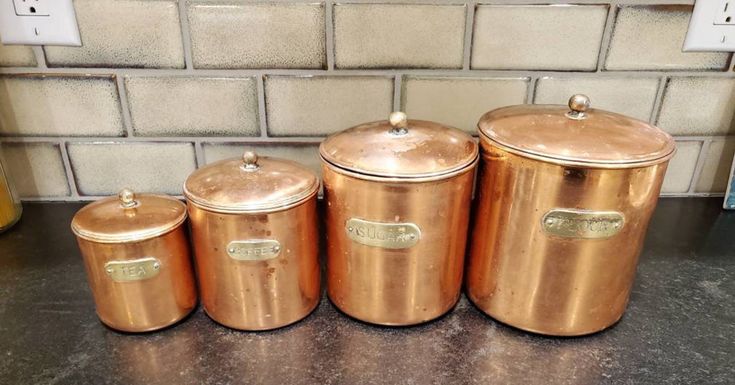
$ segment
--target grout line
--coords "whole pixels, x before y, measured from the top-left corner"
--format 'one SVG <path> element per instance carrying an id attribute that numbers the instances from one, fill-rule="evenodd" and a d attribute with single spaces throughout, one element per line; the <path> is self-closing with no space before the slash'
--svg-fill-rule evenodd
<path id="1" fill-rule="evenodd" d="M 256 84 L 258 104 L 258 114 L 260 137 L 264 138 L 268 137 L 268 124 L 266 108 L 265 85 L 265 75 L 256 76 Z"/>
<path id="2" fill-rule="evenodd" d="M 610 4 L 608 7 L 608 12 L 604 28 L 601 42 L 600 46 L 600 50 L 598 53 L 598 59 L 596 71 L 598 73 L 604 71 L 604 67 L 605 63 L 612 38 L 612 33 L 616 19 L 618 7 L 614 4 Z"/>
<path id="3" fill-rule="evenodd" d="M 466 4 L 466 10 L 465 31 L 464 40 L 463 63 L 463 70 L 470 70 L 471 58 L 472 41 L 474 33 L 474 18 L 475 10 L 477 5 L 477 1 L 473 0 Z"/>
<path id="4" fill-rule="evenodd" d="M 79 191 L 74 175 L 70 160 L 66 144 L 63 140 L 58 142 L 61 153 L 62 160 L 64 168 L 66 173 L 67 181 L 71 194 L 70 198 L 78 199 L 80 196 Z"/>
<path id="5" fill-rule="evenodd" d="M 134 137 L 134 131 L 132 121 L 132 117 L 129 105 L 126 86 L 125 85 L 124 76 L 116 75 L 115 79 L 118 91 L 119 100 L 120 104 L 123 123 L 125 131 L 127 137 Z"/>
<path id="6" fill-rule="evenodd" d="M 612 3 L 628 5 L 634 5 L 663 4 L 667 5 L 674 4 L 686 4 L 690 5 L 694 3 L 694 0 L 596 0 L 576 0 L 572 1 L 568 0 L 480 0 L 479 4 L 502 5 L 507 5 L 511 6 L 520 5 L 569 5 L 570 3 L 574 5 L 593 5 L 608 4 Z M 402 4 L 419 4 L 417 5 L 427 4 L 431 5 L 462 4 L 468 0 L 343 0 L 338 3 L 341 4 L 393 4 L 397 3 Z M 271 2 L 278 2 L 284 0 L 265 0 Z M 307 0 L 296 0 L 296 2 L 309 1 Z"/>
<path id="7" fill-rule="evenodd" d="M 334 38 L 334 1 L 327 0 L 324 5 L 325 9 L 325 42 L 326 48 L 327 70 L 330 71 L 335 69 L 335 61 Z"/>
<path id="8" fill-rule="evenodd" d="M 196 162 L 197 168 L 199 168 L 205 165 L 206 163 L 201 141 L 195 141 L 194 143 Z"/>
<path id="9" fill-rule="evenodd" d="M 403 76 L 399 74 L 394 77 L 394 81 L 393 104 L 393 111 L 403 111 L 402 95 L 403 87 Z"/>
<path id="10" fill-rule="evenodd" d="M 43 47 L 44 46 L 33 46 L 32 48 L 37 64 L 38 68 L 40 68 L 44 69 L 48 68 L 47 66 L 45 54 Z"/>
<path id="11" fill-rule="evenodd" d="M 69 196 L 65 197 L 21 197 L 22 202 L 37 202 L 41 203 L 64 202 L 87 202 L 94 201 L 114 195 L 114 192 L 109 195 L 80 195 L 76 197 Z M 666 198 L 697 198 L 720 197 L 725 197 L 724 193 L 720 192 L 715 193 L 662 193 L 659 195 L 659 199 Z M 169 195 L 175 198 L 183 201 L 185 199 L 183 195 Z M 320 194 L 320 199 L 324 199 L 323 198 Z"/>
<path id="12" fill-rule="evenodd" d="M 607 4 L 616 5 L 664 5 L 685 4 L 689 5 L 693 4 L 695 0 L 648 0 L 644 1 L 638 0 L 579 0 L 572 1 L 566 0 L 482 0 L 481 4 L 512 5 L 568 5 L 571 3 L 574 5 L 603 5 Z"/>
<path id="13" fill-rule="evenodd" d="M 183 47 L 185 63 L 185 67 L 184 71 L 190 72 L 194 69 L 191 44 L 191 37 L 188 16 L 188 0 L 178 0 L 179 18 L 179 22 L 181 30 L 182 43 Z"/>
<path id="14" fill-rule="evenodd" d="M 64 75 L 77 76 L 100 75 L 162 76 L 181 77 L 200 76 L 223 77 L 251 77 L 266 73 L 270 75 L 314 76 L 393 76 L 400 74 L 423 76 L 499 77 L 511 77 L 548 76 L 562 78 L 648 78 L 662 76 L 715 78 L 735 78 L 735 72 L 705 70 L 701 71 L 686 70 L 682 71 L 672 71 L 654 70 L 648 71 L 632 70 L 628 71 L 624 70 L 594 72 L 584 71 L 580 72 L 570 71 L 535 70 L 479 70 L 451 69 L 390 69 L 340 69 L 336 70 L 302 69 L 193 69 L 189 70 L 175 69 L 133 68 L 53 68 L 5 67 L 0 69 L 0 74 L 39 75 Z"/>
<path id="15" fill-rule="evenodd" d="M 659 81 L 657 92 L 654 100 L 654 104 L 651 111 L 649 118 L 649 123 L 655 125 L 657 122 L 662 108 L 664 95 L 670 79 L 668 76 L 662 76 Z"/>
<path id="16" fill-rule="evenodd" d="M 687 193 L 692 194 L 697 193 L 695 192 L 696 184 L 699 179 L 700 175 L 705 163 L 707 155 L 712 139 L 705 139 L 702 143 L 699 154 L 696 161 L 695 165 L 695 169 L 690 182 L 689 188 Z"/>
<path id="17" fill-rule="evenodd" d="M 536 91 L 538 84 L 539 78 L 534 76 L 532 76 L 529 80 L 527 86 L 527 92 L 526 97 L 525 104 L 531 104 L 535 103 L 535 97 Z"/>
<path id="18" fill-rule="evenodd" d="M 62 136 L 55 137 L 47 136 L 26 137 L 20 136 L 0 136 L 0 143 L 54 143 L 62 140 L 67 142 L 80 143 L 154 143 L 166 143 L 170 142 L 177 143 L 188 143 L 198 141 L 205 143 L 280 143 L 288 144 L 309 143 L 320 143 L 324 138 L 324 136 L 269 136 L 265 137 L 257 136 L 192 136 L 170 137 L 149 137 L 145 136 L 123 137 L 84 137 Z M 730 139 L 735 137 L 723 135 L 713 136 L 698 136 L 694 135 L 690 136 L 683 135 L 673 137 L 677 142 L 704 141 L 710 140 L 714 141 Z"/>
<path id="19" fill-rule="evenodd" d="M 177 143 L 189 143 L 193 141 L 197 141 L 217 143 L 242 142 L 261 143 L 279 142 L 288 143 L 306 143 L 319 142 L 325 138 L 322 136 L 294 136 L 290 137 L 284 136 L 273 137 L 247 136 L 228 136 L 206 137 L 194 136 L 190 137 L 186 136 L 176 137 L 145 137 L 141 136 L 127 137 L 68 137 L 64 136 L 56 137 L 15 137 L 8 136 L 4 137 L 0 137 L 0 143 L 4 142 L 13 143 L 33 143 L 56 142 L 60 140 L 77 143 L 166 143 L 170 142 Z"/>

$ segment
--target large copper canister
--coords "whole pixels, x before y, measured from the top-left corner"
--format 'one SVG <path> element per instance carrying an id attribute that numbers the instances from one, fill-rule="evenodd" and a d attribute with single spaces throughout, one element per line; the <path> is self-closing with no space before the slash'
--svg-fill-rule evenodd
<path id="1" fill-rule="evenodd" d="M 478 146 L 471 136 L 459 130 L 428 121 L 408 120 L 403 112 L 394 112 L 389 121 L 379 121 L 354 127 L 328 137 L 320 146 L 326 203 L 328 295 L 333 303 L 346 314 L 363 321 L 385 325 L 409 325 L 421 323 L 438 317 L 450 310 L 457 303 L 460 293 L 474 171 L 478 157 Z"/>
<path id="2" fill-rule="evenodd" d="M 258 157 L 254 152 L 247 152 L 240 158 L 233 158 L 213 163 L 197 170 L 185 181 L 184 192 L 187 199 L 202 304 L 207 314 L 214 320 L 228 327 L 244 330 L 264 330 L 282 327 L 306 317 L 318 304 L 320 297 L 320 274 L 318 260 L 318 226 L 316 210 L 316 198 L 319 188 L 319 180 L 312 171 L 292 161 L 268 157 Z"/>
<path id="3" fill-rule="evenodd" d="M 83 207 L 74 217 L 71 224 L 72 230 L 76 234 L 99 317 L 103 323 L 114 329 L 129 332 L 142 332 L 160 329 L 175 323 L 190 313 L 196 306 L 197 296 L 186 231 L 184 224 L 187 216 L 185 204 L 169 196 L 146 194 L 135 195 L 130 189 L 123 189 L 117 197 L 105 198 Z"/>
<path id="4" fill-rule="evenodd" d="M 649 220 L 655 208 L 668 162 L 676 149 L 672 137 L 645 122 L 614 113 L 589 108 L 589 99 L 582 94 L 570 98 L 569 107 L 551 105 L 515 106 L 498 109 L 485 114 L 479 122 L 482 152 L 472 242 L 466 280 L 467 295 L 480 309 L 495 319 L 521 329 L 542 334 L 563 336 L 584 335 L 602 330 L 619 320 L 626 307 Z"/>

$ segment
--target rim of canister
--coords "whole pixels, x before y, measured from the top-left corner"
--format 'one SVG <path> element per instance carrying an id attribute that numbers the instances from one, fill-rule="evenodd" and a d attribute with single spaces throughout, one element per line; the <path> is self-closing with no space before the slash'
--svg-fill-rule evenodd
<path id="1" fill-rule="evenodd" d="M 156 194 L 135 194 L 132 190 L 125 188 L 116 196 L 104 198 L 91 203 L 81 208 L 74 216 L 70 226 L 73 233 L 79 238 L 96 243 L 130 243 L 148 240 L 164 235 L 176 229 L 186 221 L 188 215 L 184 203 L 168 195 Z M 114 223 L 120 226 L 117 232 L 110 230 L 110 223 Z M 95 212 L 101 213 L 96 217 Z"/>
<path id="2" fill-rule="evenodd" d="M 557 105 L 522 105 L 499 108 L 484 114 L 478 123 L 478 129 L 481 139 L 481 144 L 485 141 L 506 151 L 524 157 L 559 165 L 590 168 L 618 169 L 646 167 L 667 161 L 675 154 L 676 148 L 673 138 L 661 129 L 642 121 L 622 115 L 598 109 L 590 109 L 590 100 L 584 95 L 578 94 L 572 96 L 569 101 L 569 111 Z M 566 130 L 579 129 L 580 125 L 589 125 L 587 134 L 597 128 L 612 128 L 607 132 L 594 132 L 600 135 L 597 143 L 607 144 L 606 138 L 615 144 L 607 147 L 619 150 L 609 153 L 621 155 L 616 159 L 602 159 L 605 151 L 598 151 L 595 155 L 599 158 L 579 156 L 586 151 L 577 151 L 565 156 L 558 146 L 555 150 L 546 150 L 547 146 L 555 144 L 553 139 L 561 137 L 576 145 L 577 138 L 571 137 Z M 515 140 L 513 131 L 509 130 L 499 133 L 492 124 L 501 119 L 518 119 L 519 117 L 528 120 L 526 128 L 520 123 L 517 137 L 528 140 Z M 556 138 L 542 142 L 529 137 L 531 130 L 550 129 L 555 131 Z M 626 154 L 625 150 L 644 145 L 651 148 L 647 151 L 643 151 L 637 155 Z M 628 139 L 625 135 L 632 135 Z M 543 120 L 551 122 L 546 124 Z"/>
<path id="3" fill-rule="evenodd" d="M 319 153 L 324 165 L 334 171 L 365 180 L 405 182 L 419 182 L 449 178 L 462 173 L 476 164 L 479 158 L 479 146 L 472 136 L 458 129 L 430 121 L 418 120 L 408 120 L 405 113 L 397 111 L 391 114 L 389 120 L 377 121 L 358 125 L 331 135 L 320 144 Z"/>
<path id="4" fill-rule="evenodd" d="M 246 151 L 241 158 L 231 158 L 210 164 L 195 171 L 185 181 L 183 189 L 185 197 L 190 204 L 208 211 L 226 214 L 255 214 L 277 212 L 297 206 L 307 201 L 318 193 L 320 184 L 318 178 L 313 172 L 297 162 L 274 157 L 258 156 L 255 152 Z"/>

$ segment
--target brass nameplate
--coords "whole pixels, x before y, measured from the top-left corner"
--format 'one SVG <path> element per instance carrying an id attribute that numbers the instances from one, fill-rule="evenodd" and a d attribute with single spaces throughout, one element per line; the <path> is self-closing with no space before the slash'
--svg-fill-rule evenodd
<path id="1" fill-rule="evenodd" d="M 599 239 L 612 237 L 618 233 L 623 227 L 625 223 L 625 219 L 622 213 L 613 211 L 597 211 L 574 209 L 552 209 L 543 216 L 542 221 L 542 225 L 544 230 L 551 235 L 568 238 Z"/>
<path id="2" fill-rule="evenodd" d="M 368 221 L 363 219 L 351 218 L 346 223 L 346 231 L 350 239 L 354 241 L 365 245 L 391 249 L 400 249 L 409 248 L 417 244 L 421 237 L 421 230 L 415 223 L 389 223 Z"/>
<path id="3" fill-rule="evenodd" d="M 230 257 L 237 260 L 248 261 L 257 261 L 275 258 L 280 252 L 281 249 L 279 241 L 273 240 L 251 239 L 253 240 L 249 240 L 233 241 L 228 244 L 227 248 L 227 252 Z"/>
<path id="4" fill-rule="evenodd" d="M 147 279 L 154 277 L 159 273 L 161 266 L 160 261 L 153 257 L 145 257 L 140 259 L 120 261 L 110 261 L 105 264 L 105 272 L 110 276 L 112 280 L 119 282 L 137 281 Z"/>

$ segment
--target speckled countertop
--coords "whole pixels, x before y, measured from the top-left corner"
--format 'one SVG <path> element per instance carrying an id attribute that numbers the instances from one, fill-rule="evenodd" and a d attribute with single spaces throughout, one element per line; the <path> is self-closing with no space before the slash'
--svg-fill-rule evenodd
<path id="1" fill-rule="evenodd" d="M 418 327 L 394 329 L 370 326 L 345 317 L 325 299 L 314 313 L 298 324 L 276 331 L 251 333 L 226 329 L 209 320 L 200 309 L 182 323 L 161 332 L 143 335 L 124 335 L 105 328 L 97 320 L 74 239 L 67 226 L 80 204 L 27 204 L 22 222 L 0 237 L 0 384 L 205 384 L 247 383 L 260 384 L 452 384 L 457 383 L 582 384 L 607 383 L 624 384 L 695 383 L 722 384 L 735 382 L 735 214 L 720 211 L 721 199 L 662 199 L 650 229 L 628 311 L 620 323 L 605 332 L 582 338 L 550 338 L 528 334 L 498 323 L 478 312 L 464 297 L 452 312 L 437 321 Z"/>

